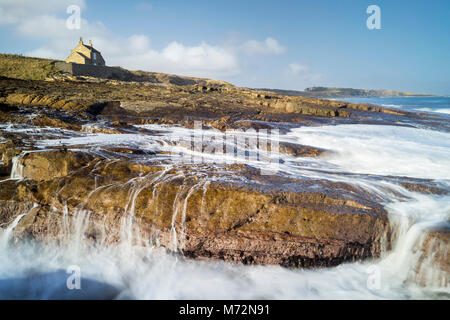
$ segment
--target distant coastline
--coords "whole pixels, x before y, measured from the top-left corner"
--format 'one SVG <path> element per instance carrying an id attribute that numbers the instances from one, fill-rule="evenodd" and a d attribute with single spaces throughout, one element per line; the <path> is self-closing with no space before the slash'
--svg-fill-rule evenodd
<path id="1" fill-rule="evenodd" d="M 255 90 L 261 90 L 274 92 L 274 93 L 292 96 L 296 96 L 316 98 L 333 98 L 356 97 L 437 97 L 437 95 L 427 94 L 420 94 L 401 91 L 389 90 L 358 89 L 350 88 L 324 87 L 311 87 L 306 89 L 303 91 L 294 90 L 272 89 L 264 88 Z"/>

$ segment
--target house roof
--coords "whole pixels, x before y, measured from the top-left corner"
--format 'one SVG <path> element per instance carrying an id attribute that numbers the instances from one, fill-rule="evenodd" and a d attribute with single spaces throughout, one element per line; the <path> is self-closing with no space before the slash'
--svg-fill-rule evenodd
<path id="1" fill-rule="evenodd" d="M 100 52 L 91 46 L 83 44 L 82 44 L 84 47 L 93 52 L 100 53 Z"/>

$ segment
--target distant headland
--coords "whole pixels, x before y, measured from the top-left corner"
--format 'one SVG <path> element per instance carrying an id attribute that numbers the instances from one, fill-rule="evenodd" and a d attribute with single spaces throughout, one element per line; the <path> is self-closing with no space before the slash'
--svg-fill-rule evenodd
<path id="1" fill-rule="evenodd" d="M 274 92 L 278 94 L 282 94 L 292 96 L 312 97 L 329 98 L 357 97 L 425 97 L 436 96 L 431 94 L 420 94 L 401 91 L 389 90 L 358 89 L 350 88 L 324 87 L 311 87 L 306 89 L 303 91 L 292 90 L 272 89 L 256 89 L 258 90 L 262 90 Z"/>

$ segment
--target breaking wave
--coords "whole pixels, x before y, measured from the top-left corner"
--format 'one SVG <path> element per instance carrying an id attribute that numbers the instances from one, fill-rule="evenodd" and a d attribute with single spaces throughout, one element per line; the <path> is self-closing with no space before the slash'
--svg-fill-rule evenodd
<path id="1" fill-rule="evenodd" d="M 392 251 L 384 252 L 381 258 L 363 262 L 348 263 L 329 269 L 295 270 L 274 266 L 245 266 L 216 261 L 197 261 L 186 259 L 171 250 L 160 247 L 149 239 L 142 239 L 136 244 L 129 240 L 135 230 L 128 220 L 124 220 L 121 226 L 123 233 L 122 240 L 116 245 L 92 246 L 85 241 L 84 231 L 89 225 L 89 213 L 79 209 L 71 220 L 64 214 L 63 226 L 68 239 L 66 243 L 41 244 L 33 242 L 14 243 L 13 232 L 26 212 L 22 213 L 0 233 L 0 298 L 15 298 L 46 299 L 50 298 L 147 299 L 390 299 L 450 297 L 448 274 L 437 267 L 433 260 L 424 255 L 447 254 L 448 247 L 436 247 L 435 252 L 424 252 L 428 231 L 448 226 L 450 217 L 450 198 L 448 194 L 437 195 L 412 192 L 395 183 L 392 176 L 402 176 L 433 181 L 443 190 L 450 191 L 450 133 L 397 126 L 354 125 L 296 128 L 281 136 L 279 140 L 322 148 L 329 151 L 317 159 L 278 155 L 283 160 L 279 168 L 279 174 L 300 178 L 313 177 L 356 184 L 379 196 L 389 213 L 395 236 Z M 75 148 L 88 145 L 95 147 L 111 144 L 138 147 L 147 151 L 168 150 L 179 152 L 192 152 L 172 142 L 178 136 L 192 133 L 192 129 L 162 126 L 151 126 L 160 132 L 152 138 L 141 134 L 108 135 L 87 133 L 71 137 L 69 132 L 63 139 L 40 140 L 38 144 L 43 148 L 62 145 Z M 74 265 L 80 268 L 82 276 L 81 290 L 70 291 L 66 290 L 67 268 Z M 132 215 L 136 193 L 142 185 L 137 182 L 135 191 L 131 193 L 127 211 Z M 173 215 L 183 215 L 183 204 L 190 195 L 187 191 Z M 16 160 L 11 179 L 21 179 L 21 169 Z M 266 164 L 249 162 L 246 158 L 238 161 L 259 167 Z M 380 175 L 387 179 L 377 179 Z"/>

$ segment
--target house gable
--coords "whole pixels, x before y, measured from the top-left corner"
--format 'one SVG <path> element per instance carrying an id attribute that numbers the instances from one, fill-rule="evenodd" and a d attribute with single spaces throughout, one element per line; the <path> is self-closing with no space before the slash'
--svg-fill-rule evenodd
<path id="1" fill-rule="evenodd" d="M 67 63 L 75 63 L 93 65 L 105 65 L 105 61 L 99 51 L 93 48 L 91 40 L 89 41 L 89 45 L 85 45 L 82 40 L 81 37 L 78 44 L 66 60 Z"/>

